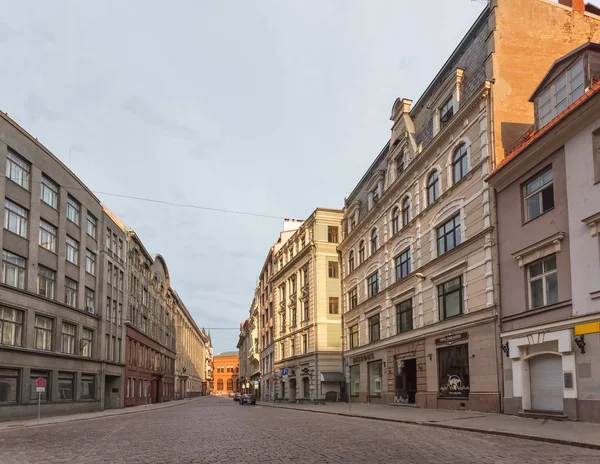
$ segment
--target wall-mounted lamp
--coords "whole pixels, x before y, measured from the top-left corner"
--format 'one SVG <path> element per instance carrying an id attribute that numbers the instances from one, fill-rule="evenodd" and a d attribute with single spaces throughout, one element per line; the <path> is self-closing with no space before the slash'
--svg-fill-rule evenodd
<path id="1" fill-rule="evenodd" d="M 501 348 L 505 355 L 508 357 L 510 356 L 510 350 L 508 340 L 506 343 L 502 344 L 501 343 Z"/>
<path id="2" fill-rule="evenodd" d="M 429 354 L 427 355 L 430 361 L 432 361 L 432 354 Z"/>
<path id="3" fill-rule="evenodd" d="M 584 339 L 584 335 L 581 335 L 577 337 L 576 336 L 574 340 L 580 350 L 581 354 L 585 354 L 585 346 L 586 344 Z"/>

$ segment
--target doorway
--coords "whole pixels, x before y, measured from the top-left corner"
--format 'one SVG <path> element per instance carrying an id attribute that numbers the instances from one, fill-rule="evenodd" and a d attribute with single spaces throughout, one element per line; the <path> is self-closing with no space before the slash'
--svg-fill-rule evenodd
<path id="1" fill-rule="evenodd" d="M 533 411 L 540 411 L 563 412 L 563 384 L 562 357 L 557 355 L 545 354 L 534 357 L 529 360 L 530 387 L 531 395 L 531 406 Z"/>
<path id="2" fill-rule="evenodd" d="M 409 359 L 401 359 L 397 357 L 396 362 L 395 392 L 394 403 L 405 404 L 415 404 L 417 388 L 417 366 L 415 358 Z"/>
<path id="3" fill-rule="evenodd" d="M 121 404 L 121 393 L 120 395 L 121 377 L 119 376 L 105 375 L 104 396 L 104 409 L 114 409 L 122 407 Z"/>

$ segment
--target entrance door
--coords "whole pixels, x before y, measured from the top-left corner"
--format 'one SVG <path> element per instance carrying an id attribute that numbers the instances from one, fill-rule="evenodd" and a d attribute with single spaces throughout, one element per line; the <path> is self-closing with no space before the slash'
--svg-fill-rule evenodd
<path id="1" fill-rule="evenodd" d="M 290 382 L 289 389 L 289 401 L 291 402 L 295 402 L 296 400 L 296 379 L 290 379 L 289 384 Z"/>
<path id="2" fill-rule="evenodd" d="M 549 354 L 544 354 L 530 359 L 529 364 L 530 378 L 531 406 L 533 410 L 563 412 L 563 386 L 562 357 Z"/>
<path id="3" fill-rule="evenodd" d="M 158 379 L 154 378 L 152 379 L 151 390 L 151 401 L 154 405 L 160 401 L 161 394 L 160 396 L 159 387 L 160 383 L 159 383 Z"/>
<path id="4" fill-rule="evenodd" d="M 417 387 L 416 359 L 397 359 L 396 362 L 397 369 L 396 380 L 395 402 L 398 403 L 414 404 L 415 402 Z"/>

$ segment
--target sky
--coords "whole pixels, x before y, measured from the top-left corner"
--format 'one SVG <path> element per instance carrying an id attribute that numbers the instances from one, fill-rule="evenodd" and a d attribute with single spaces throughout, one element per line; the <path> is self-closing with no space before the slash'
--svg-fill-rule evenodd
<path id="1" fill-rule="evenodd" d="M 389 139 L 391 106 L 397 97 L 417 100 L 485 6 L 485 0 L 303 0 L 175 0 L 168 1 L 0 0 L 0 61 L 3 67 L 0 107 L 72 169 L 99 198 L 139 235 L 148 250 L 165 257 L 172 283 L 199 327 L 210 329 L 215 353 L 236 349 L 240 322 L 247 318 L 257 280 L 268 250 L 278 238 L 284 218 L 306 219 L 317 207 L 343 208 L 343 202 Z M 122 196 L 161 200 L 172 203 L 258 214 L 266 217 L 181 207 L 131 199 Z"/>

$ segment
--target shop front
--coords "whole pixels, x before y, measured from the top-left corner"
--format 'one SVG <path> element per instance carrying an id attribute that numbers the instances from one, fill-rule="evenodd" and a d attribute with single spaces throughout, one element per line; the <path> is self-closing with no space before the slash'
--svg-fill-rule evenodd
<path id="1" fill-rule="evenodd" d="M 426 393 L 425 353 L 424 350 L 424 342 L 421 340 L 392 347 L 387 350 L 387 364 L 389 367 L 387 375 L 387 403 L 416 405 L 420 404 L 421 400 L 417 395 Z"/>

